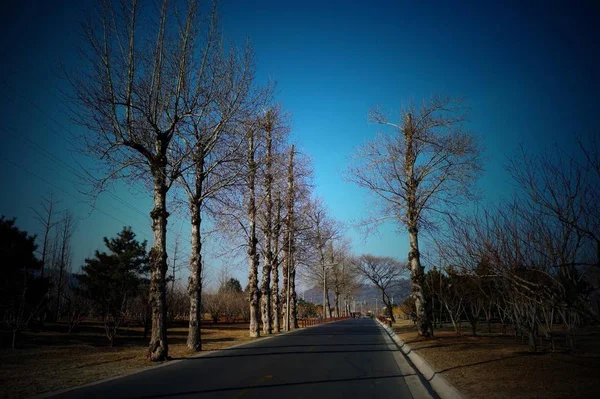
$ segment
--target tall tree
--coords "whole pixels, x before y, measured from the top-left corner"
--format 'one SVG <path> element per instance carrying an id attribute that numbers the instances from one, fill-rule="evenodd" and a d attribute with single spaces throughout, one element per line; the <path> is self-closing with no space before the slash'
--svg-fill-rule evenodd
<path id="1" fill-rule="evenodd" d="M 287 213 L 285 221 L 286 225 L 285 240 L 282 245 L 284 253 L 283 281 L 285 292 L 284 330 L 289 331 L 293 322 L 292 311 L 293 302 L 295 299 L 295 293 L 293 279 L 295 271 L 293 267 L 294 237 L 294 209 L 295 203 L 294 198 L 295 194 L 294 163 L 294 145 L 291 145 L 289 153 L 289 160 L 287 172 L 287 183 L 288 181 L 286 200 Z"/>
<path id="2" fill-rule="evenodd" d="M 320 199 L 311 202 L 308 208 L 307 213 L 312 233 L 311 240 L 314 244 L 316 255 L 316 261 L 310 270 L 311 277 L 315 278 L 322 288 L 323 308 L 323 317 L 327 318 L 331 318 L 331 308 L 329 296 L 331 274 L 331 270 L 335 263 L 332 246 L 329 253 L 328 248 L 333 239 L 337 236 L 338 230 L 335 221 L 328 217 L 327 210 Z"/>
<path id="3" fill-rule="evenodd" d="M 232 47 L 227 55 L 219 33 L 216 29 L 216 13 L 214 8 L 211 30 L 203 54 L 204 63 L 198 78 L 201 82 L 202 101 L 197 101 L 195 112 L 183 134 L 190 157 L 190 167 L 180 176 L 180 182 L 187 196 L 189 205 L 192 230 L 191 243 L 190 275 L 188 290 L 190 297 L 190 315 L 188 339 L 188 348 L 192 350 L 201 350 L 200 328 L 201 309 L 202 230 L 203 216 L 207 203 L 221 191 L 236 182 L 239 177 L 231 164 L 238 156 L 239 150 L 243 145 L 244 134 L 240 134 L 240 121 L 268 96 L 268 90 L 253 90 L 254 74 L 253 53 L 248 45 L 242 52 Z"/>
<path id="4" fill-rule="evenodd" d="M 443 213 L 473 195 L 473 184 L 481 170 L 480 149 L 475 137 L 461 129 L 465 118 L 456 101 L 445 97 L 434 97 L 419 107 L 411 106 L 401 112 L 401 122 L 395 123 L 379 108 L 371 109 L 369 121 L 393 128 L 393 134 L 381 134 L 361 148 L 356 155 L 354 164 L 349 168 L 349 180 L 374 193 L 380 205 L 381 218 L 373 219 L 379 222 L 391 218 L 406 227 L 409 237 L 409 252 L 408 256 L 416 308 L 418 329 L 421 335 L 428 336 L 432 333 L 431 315 L 424 291 L 424 269 L 420 261 L 419 231 L 430 223 L 436 214 Z"/>
<path id="5" fill-rule="evenodd" d="M 76 103 L 73 113 L 75 121 L 87 129 L 82 139 L 86 151 L 103 161 L 108 170 L 101 171 L 105 177 L 99 181 L 102 187 L 108 179 L 129 177 L 134 181 L 150 182 L 154 205 L 150 215 L 152 220 L 153 244 L 149 254 L 151 270 L 149 299 L 152 305 L 152 330 L 149 348 L 149 359 L 155 361 L 168 359 L 166 292 L 167 255 L 166 248 L 167 220 L 168 216 L 166 196 L 173 183 L 181 173 L 183 161 L 187 158 L 186 148 L 175 135 L 194 113 L 197 104 L 202 101 L 202 52 L 198 50 L 204 29 L 199 1 L 190 0 L 183 11 L 178 9 L 179 3 L 163 0 L 158 8 L 149 3 L 138 4 L 137 0 L 129 2 L 103 1 L 82 26 L 87 45 L 82 50 L 84 65 L 76 65 L 77 72 L 69 75 Z"/>
<path id="6" fill-rule="evenodd" d="M 247 252 L 249 259 L 249 265 L 248 286 L 250 306 L 250 314 L 249 333 L 251 337 L 256 337 L 260 336 L 258 320 L 260 314 L 259 297 L 258 277 L 259 255 L 257 250 L 256 221 L 256 180 L 257 170 L 256 155 L 257 147 L 256 140 L 258 125 L 252 123 L 247 129 L 248 150 L 247 151 L 247 198 L 248 238 L 248 244 Z"/>
<path id="7" fill-rule="evenodd" d="M 279 255 L 280 244 L 280 235 L 282 222 L 281 211 L 283 206 L 280 193 L 278 191 L 276 202 L 275 200 L 276 208 L 276 214 L 273 226 L 273 250 L 271 288 L 271 295 L 272 303 L 271 307 L 272 329 L 275 333 L 280 333 L 280 322 L 281 308 L 279 292 L 279 267 L 281 259 Z"/>
<path id="8" fill-rule="evenodd" d="M 56 275 L 54 281 L 56 288 L 55 308 L 54 319 L 57 320 L 61 313 L 61 306 L 63 299 L 65 289 L 67 285 L 67 280 L 70 276 L 71 268 L 71 239 L 74 232 L 76 223 L 74 217 L 70 211 L 65 211 L 59 225 L 59 230 L 56 239 L 58 254 L 55 265 L 54 266 Z"/>
<path id="9" fill-rule="evenodd" d="M 262 216 L 259 220 L 263 235 L 262 251 L 264 260 L 261 283 L 261 313 L 264 333 L 269 335 L 274 327 L 279 332 L 278 315 L 280 310 L 272 311 L 273 306 L 279 306 L 279 302 L 272 295 L 276 296 L 278 287 L 274 291 L 273 289 L 278 283 L 279 242 L 281 227 L 280 193 L 283 189 L 284 179 L 283 162 L 284 154 L 280 151 L 281 145 L 288 132 L 285 116 L 279 106 L 271 106 L 264 114 L 262 118 L 262 124 L 264 147 L 264 166 L 262 172 L 263 177 L 262 194 Z M 271 284 L 272 277 L 277 284 Z"/>
<path id="10" fill-rule="evenodd" d="M 261 290 L 261 311 L 263 331 L 264 334 L 271 334 L 272 330 L 271 293 L 270 281 L 273 264 L 273 196 L 272 192 L 273 178 L 273 133 L 275 126 L 276 110 L 268 109 L 264 117 L 263 126 L 265 133 L 265 139 L 266 149 L 265 160 L 266 166 L 264 182 L 265 198 L 265 209 L 263 235 L 264 233 L 264 263 L 262 271 Z"/>
<path id="11" fill-rule="evenodd" d="M 56 206 L 57 202 L 51 192 L 48 198 L 42 196 L 42 201 L 40 205 L 41 209 L 39 210 L 34 210 L 36 220 L 40 223 L 43 229 L 42 248 L 42 256 L 41 260 L 42 264 L 41 269 L 41 278 L 44 278 L 45 270 L 47 262 L 47 255 L 50 242 L 49 241 L 51 232 L 57 223 L 55 219 L 56 213 Z"/>
<path id="12" fill-rule="evenodd" d="M 349 247 L 350 247 L 349 241 L 342 239 L 335 240 L 331 240 L 329 244 L 328 254 L 330 258 L 331 270 L 331 285 L 334 295 L 334 317 L 340 317 L 342 312 L 341 305 L 341 301 L 344 301 L 344 307 L 343 311 L 348 315 L 348 303 L 350 292 L 355 289 L 356 281 L 356 275 L 350 266 L 351 260 Z"/>

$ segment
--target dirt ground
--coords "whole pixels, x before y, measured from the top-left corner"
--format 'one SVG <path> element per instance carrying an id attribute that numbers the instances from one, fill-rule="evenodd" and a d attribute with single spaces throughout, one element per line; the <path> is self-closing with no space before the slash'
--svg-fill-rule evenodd
<path id="1" fill-rule="evenodd" d="M 417 353 L 426 359 L 432 367 L 469 398 L 600 398 L 600 331 L 594 330 L 582 331 L 577 337 L 577 350 L 567 351 L 559 340 L 553 352 L 547 346 L 536 352 L 531 352 L 528 345 L 517 338 L 501 335 L 499 326 L 494 326 L 491 333 L 487 332 L 487 326 L 483 326 L 477 337 L 473 337 L 466 331 L 459 336 L 450 327 L 435 331 L 435 339 L 424 339 L 418 336 L 412 323 L 407 321 L 400 321 L 393 326 L 396 333 Z"/>
<path id="2" fill-rule="evenodd" d="M 26 332 L 21 338 L 21 347 L 15 350 L 4 348 L 0 349 L 0 398 L 18 398 L 79 385 L 126 373 L 153 365 L 146 359 L 147 341 L 142 338 L 142 328 L 126 328 L 113 347 L 109 347 L 102 325 L 97 323 L 83 323 L 73 334 L 68 334 L 66 325 L 61 323 L 46 324 L 43 331 L 35 332 Z M 220 349 L 252 340 L 248 335 L 248 324 L 213 324 L 206 322 L 202 327 L 203 350 L 208 351 Z M 186 345 L 187 333 L 186 323 L 175 323 L 169 330 L 169 355 L 175 359 L 196 354 L 188 352 Z"/>

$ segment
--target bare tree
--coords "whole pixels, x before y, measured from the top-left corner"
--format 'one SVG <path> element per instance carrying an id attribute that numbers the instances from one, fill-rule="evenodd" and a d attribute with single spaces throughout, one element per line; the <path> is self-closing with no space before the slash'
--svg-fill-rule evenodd
<path id="1" fill-rule="evenodd" d="M 510 159 L 507 169 L 525 193 L 526 197 L 534 206 L 538 207 L 553 219 L 568 228 L 572 229 L 583 238 L 590 241 L 595 248 L 595 260 L 585 266 L 594 266 L 600 268 L 600 208 L 598 199 L 600 195 L 600 152 L 597 141 L 593 139 L 579 141 L 579 147 L 573 154 L 568 153 L 557 147 L 552 151 L 547 151 L 539 155 L 529 153 L 522 147 L 518 155 Z"/>
<path id="2" fill-rule="evenodd" d="M 351 266 L 350 243 L 342 238 L 335 241 L 335 247 L 332 239 L 330 242 L 328 253 L 330 257 L 331 269 L 331 286 L 334 293 L 334 317 L 340 317 L 342 314 L 341 305 L 341 301 L 344 301 L 344 307 L 343 312 L 349 315 L 349 299 L 350 293 L 354 290 L 357 283 L 356 278 L 356 274 Z"/>
<path id="3" fill-rule="evenodd" d="M 278 115 L 278 109 L 272 108 L 266 111 L 264 118 L 263 126 L 265 133 L 265 141 L 266 147 L 265 162 L 266 166 L 264 182 L 265 198 L 265 208 L 263 233 L 264 235 L 264 263 L 262 271 L 261 290 L 261 309 L 263 334 L 272 334 L 272 314 L 271 307 L 272 303 L 270 282 L 273 265 L 273 259 L 274 255 L 273 250 L 274 239 L 273 234 L 273 195 L 272 191 L 273 185 L 273 134 L 276 127 Z"/>
<path id="4" fill-rule="evenodd" d="M 316 261 L 308 271 L 312 278 L 318 282 L 322 288 L 323 302 L 323 317 L 327 318 L 331 318 L 331 309 L 329 297 L 330 281 L 332 278 L 332 268 L 337 265 L 332 246 L 328 254 L 327 248 L 338 235 L 339 229 L 335 221 L 328 216 L 327 211 L 321 200 L 318 199 L 311 202 L 307 216 L 310 222 L 312 234 L 311 240 L 315 248 L 316 257 Z"/>
<path id="5" fill-rule="evenodd" d="M 199 1 L 188 1 L 183 12 L 166 0 L 158 8 L 147 2 L 147 13 L 141 10 L 137 0 L 129 2 L 101 2 L 97 10 L 82 26 L 87 45 L 82 51 L 84 65 L 78 66 L 77 73 L 69 76 L 77 105 L 74 111 L 74 120 L 87 129 L 83 141 L 87 152 L 103 161 L 107 167 L 100 185 L 112 178 L 128 177 L 135 181 L 151 180 L 154 206 L 150 213 L 154 238 L 150 254 L 151 275 L 150 280 L 150 300 L 152 304 L 152 331 L 148 356 L 153 362 L 168 359 L 166 291 L 167 255 L 166 251 L 167 213 L 166 195 L 182 171 L 182 163 L 188 158 L 185 147 L 176 133 L 193 115 L 202 99 L 203 88 L 202 69 L 204 62 L 201 51 L 203 26 Z M 208 31 L 213 31 L 209 22 Z"/>
<path id="6" fill-rule="evenodd" d="M 389 291 L 402 278 L 408 275 L 408 271 L 405 265 L 390 257 L 379 257 L 371 255 L 362 255 L 354 261 L 354 267 L 358 274 L 376 286 L 380 291 L 382 296 L 382 300 L 388 312 L 390 318 L 395 322 L 392 309 L 392 304 Z"/>
<path id="7" fill-rule="evenodd" d="M 36 219 L 41 225 L 43 229 L 43 234 L 41 260 L 42 264 L 41 271 L 41 277 L 43 280 L 47 261 L 47 255 L 50 243 L 49 241 L 51 232 L 53 228 L 58 222 L 55 218 L 56 214 L 56 209 L 57 202 L 51 192 L 48 198 L 42 196 L 42 201 L 40 205 L 41 209 L 39 210 L 33 210 Z"/>
<path id="8" fill-rule="evenodd" d="M 182 270 L 181 261 L 182 254 L 181 243 L 181 233 L 179 232 L 174 234 L 173 246 L 172 251 L 172 258 L 170 264 L 170 274 L 168 277 L 168 281 L 172 284 L 168 295 L 173 295 L 175 291 L 175 287 L 178 279 L 177 274 Z"/>
<path id="9" fill-rule="evenodd" d="M 247 253 L 249 258 L 249 264 L 248 287 L 250 303 L 250 314 L 249 333 L 251 337 L 256 337 L 260 336 L 260 331 L 258 325 L 258 319 L 260 314 L 258 278 L 259 255 L 257 249 L 256 222 L 256 183 L 255 183 L 257 171 L 256 154 L 256 145 L 255 141 L 257 132 L 257 127 L 255 124 L 247 127 L 248 150 L 247 153 L 247 190 L 248 194 L 247 203 L 247 213 L 249 228 Z"/>
<path id="10" fill-rule="evenodd" d="M 215 14 L 213 9 L 213 25 L 202 57 L 204 61 L 199 78 L 202 85 L 202 101 L 196 101 L 197 107 L 183 136 L 191 158 L 190 168 L 179 177 L 189 203 L 192 229 L 189 289 L 190 301 L 190 323 L 188 339 L 188 347 L 192 350 L 201 350 L 200 330 L 201 308 L 202 221 L 207 203 L 222 190 L 238 181 L 239 177 L 235 169 L 229 166 L 238 158 L 239 150 L 244 141 L 244 135 L 239 133 L 241 121 L 269 96 L 269 90 L 253 90 L 254 73 L 253 54 L 249 45 L 242 51 L 232 48 L 227 56 L 224 52 L 224 45 L 220 41 L 218 32 L 214 32 Z"/>
<path id="11" fill-rule="evenodd" d="M 54 284 L 56 288 L 56 293 L 54 315 L 55 320 L 59 319 L 61 312 L 61 305 L 64 299 L 65 290 L 69 282 L 72 265 L 71 239 L 76 226 L 76 222 L 74 217 L 70 211 L 65 211 L 59 225 L 59 230 L 56 238 L 58 255 L 56 259 Z"/>
<path id="12" fill-rule="evenodd" d="M 67 310 L 68 332 L 72 333 L 77 326 L 90 315 L 91 305 L 89 300 L 77 290 L 77 287 L 72 280 L 68 285 L 65 294 L 65 298 L 67 302 Z"/>
<path id="13" fill-rule="evenodd" d="M 272 264 L 271 293 L 272 304 L 271 307 L 272 331 L 276 333 L 280 333 L 280 323 L 281 307 L 279 293 L 279 266 L 282 258 L 279 256 L 280 242 L 280 237 L 282 222 L 281 213 L 283 205 L 279 191 L 275 202 L 276 210 L 276 215 L 274 220 L 272 232 L 273 252 Z"/>
<path id="14" fill-rule="evenodd" d="M 369 118 L 371 122 L 393 128 L 394 134 L 381 134 L 373 141 L 368 143 L 356 154 L 354 163 L 349 169 L 349 180 L 373 193 L 380 205 L 381 218 L 375 219 L 376 223 L 388 219 L 402 223 L 408 230 L 410 250 L 408 256 L 416 308 L 418 330 L 424 336 L 429 336 L 432 332 L 431 314 L 424 293 L 424 269 L 420 262 L 419 241 L 419 230 L 431 223 L 435 216 L 461 203 L 460 200 L 471 197 L 473 193 L 473 184 L 480 171 L 480 149 L 474 137 L 461 129 L 465 119 L 454 100 L 443 97 L 434 97 L 419 107 L 411 106 L 402 112 L 401 121 L 397 123 L 391 122 L 390 118 L 378 108 L 372 109 Z"/>
<path id="15" fill-rule="evenodd" d="M 285 292 L 285 296 L 286 302 L 284 316 L 284 330 L 289 331 L 293 327 L 289 324 L 295 324 L 292 317 L 293 310 L 292 308 L 295 304 L 295 295 L 294 278 L 295 272 L 293 260 L 294 248 L 294 221 L 295 189 L 294 162 L 294 145 L 291 145 L 289 153 L 289 161 L 287 171 L 287 188 L 286 203 L 287 213 L 285 221 L 286 230 L 284 235 L 285 240 L 282 246 L 284 253 L 283 281 Z"/>

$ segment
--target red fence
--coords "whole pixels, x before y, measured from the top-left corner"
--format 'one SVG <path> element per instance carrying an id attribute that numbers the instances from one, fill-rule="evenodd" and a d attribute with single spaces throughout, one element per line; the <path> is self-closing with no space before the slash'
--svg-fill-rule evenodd
<path id="1" fill-rule="evenodd" d="M 342 316 L 344 317 L 324 318 L 311 318 L 299 319 L 298 322 L 300 328 L 307 327 L 309 327 L 317 325 L 324 323 L 342 320 L 350 318 L 349 316 Z"/>

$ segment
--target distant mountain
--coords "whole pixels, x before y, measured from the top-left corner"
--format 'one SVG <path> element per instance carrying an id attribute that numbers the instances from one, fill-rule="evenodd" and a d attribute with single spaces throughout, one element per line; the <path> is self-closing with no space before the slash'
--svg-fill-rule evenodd
<path id="1" fill-rule="evenodd" d="M 356 301 L 356 307 L 359 311 L 360 302 L 363 302 L 363 308 L 365 311 L 375 307 L 377 302 L 378 307 L 382 305 L 381 294 L 379 290 L 375 286 L 365 284 L 356 290 L 353 296 L 353 302 Z M 390 291 L 390 296 L 393 296 L 395 305 L 401 303 L 411 294 L 412 286 L 410 280 L 403 279 L 398 281 L 398 282 Z M 323 300 L 322 287 L 314 287 L 299 293 L 306 301 L 316 304 L 322 304 Z M 333 301 L 334 295 L 330 290 L 329 294 L 330 304 L 333 308 Z"/>

